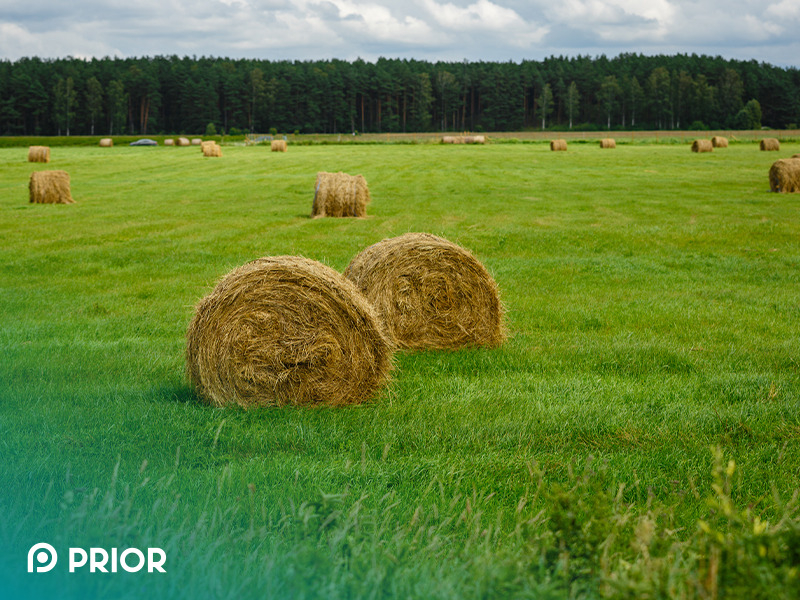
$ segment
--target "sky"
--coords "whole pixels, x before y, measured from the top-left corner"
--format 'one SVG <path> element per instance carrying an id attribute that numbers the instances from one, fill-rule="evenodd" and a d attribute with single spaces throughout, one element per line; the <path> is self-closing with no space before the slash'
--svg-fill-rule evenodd
<path id="1" fill-rule="evenodd" d="M 408 58 L 432 61 L 503 61 L 540 60 L 549 56 L 615 56 L 624 52 L 659 54 L 693 53 L 770 63 L 781 67 L 800 67 L 800 0 L 0 0 L 0 58 L 10 60 L 34 56 L 43 58 L 170 55 L 293 60 Z"/>

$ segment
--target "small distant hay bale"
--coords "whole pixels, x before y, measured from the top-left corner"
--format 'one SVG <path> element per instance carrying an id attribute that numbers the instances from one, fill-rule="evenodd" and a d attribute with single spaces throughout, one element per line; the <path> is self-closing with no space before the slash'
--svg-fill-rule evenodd
<path id="1" fill-rule="evenodd" d="M 177 145 L 183 147 L 192 145 L 189 139 L 184 137 L 179 137 L 177 140 Z"/>
<path id="2" fill-rule="evenodd" d="M 486 140 L 485 135 L 473 135 L 471 136 L 442 136 L 442 144 L 485 144 Z"/>
<path id="3" fill-rule="evenodd" d="M 600 147 L 603 149 L 614 149 L 616 148 L 616 144 L 615 139 L 611 138 L 605 138 L 600 141 Z"/>
<path id="4" fill-rule="evenodd" d="M 443 136 L 441 140 L 443 144 L 450 144 L 463 143 L 463 139 L 462 141 L 459 136 Z"/>
<path id="5" fill-rule="evenodd" d="M 780 151 L 780 143 L 778 139 L 774 138 L 765 138 L 760 141 L 760 151 Z"/>
<path id="6" fill-rule="evenodd" d="M 204 142 L 202 146 L 201 146 L 204 157 L 222 157 L 222 153 L 221 148 L 217 143 L 212 141 L 208 143 Z"/>
<path id="7" fill-rule="evenodd" d="M 111 138 L 101 138 L 99 142 L 99 146 L 102 147 L 113 147 L 113 139 Z"/>
<path id="8" fill-rule="evenodd" d="M 365 249 L 354 258 L 345 271 L 345 276 L 352 280 L 375 308 L 396 347 L 407 349 L 452 349 L 480 346 L 497 347 L 507 339 L 503 319 L 504 313 L 496 283 L 483 265 L 467 250 L 445 239 L 426 233 L 408 233 L 397 237 L 384 240 Z"/>
<path id="9" fill-rule="evenodd" d="M 791 193 L 800 192 L 800 155 L 795 155 L 798 156 L 788 159 L 781 159 L 775 162 L 771 167 L 769 172 L 770 190 L 774 192 Z"/>
<path id="10" fill-rule="evenodd" d="M 554 140 L 550 142 L 550 147 L 551 151 L 567 151 L 567 144 L 566 140 L 560 139 L 558 140 Z"/>
<path id="11" fill-rule="evenodd" d="M 70 187 L 70 178 L 68 173 L 62 170 L 52 170 L 48 171 L 39 171 L 31 174 L 29 182 L 29 203 L 54 204 L 71 204 L 75 202 L 71 196 Z"/>
<path id="12" fill-rule="evenodd" d="M 696 153 L 711 152 L 713 151 L 713 146 L 711 140 L 702 139 L 698 139 L 693 142 L 691 147 L 691 151 Z"/>
<path id="13" fill-rule="evenodd" d="M 336 173 L 318 172 L 315 185 L 315 194 L 312 209 L 312 218 L 325 217 L 366 217 L 366 207 L 370 203 L 371 198 L 366 179 L 361 175 L 352 176 L 341 172 Z"/>
<path id="14" fill-rule="evenodd" d="M 276 152 L 287 152 L 287 144 L 286 140 L 271 140 L 271 151 Z"/>
<path id="15" fill-rule="evenodd" d="M 236 405 L 244 407 L 295 405 L 320 405 L 335 406 L 360 403 L 372 399 L 387 381 L 392 367 L 392 349 L 384 329 L 373 308 L 353 284 L 331 268 L 312 260 L 295 256 L 263 257 L 234 269 L 220 280 L 212 292 L 198 303 L 186 333 L 186 358 L 187 374 L 201 400 L 216 406 Z"/>
<path id="16" fill-rule="evenodd" d="M 727 148 L 729 145 L 728 138 L 721 136 L 713 136 L 711 140 L 712 146 L 715 148 Z"/>
<path id="17" fill-rule="evenodd" d="M 795 159 L 800 158 L 800 154 L 795 154 L 790 158 L 794 158 Z"/>
<path id="18" fill-rule="evenodd" d="M 475 135 L 471 136 L 464 136 L 464 142 L 462 143 L 469 144 L 485 144 L 485 136 L 481 135 Z"/>
<path id="19" fill-rule="evenodd" d="M 175 140 L 170 138 L 164 140 L 164 145 L 167 146 L 174 146 L 175 144 Z"/>
<path id="20" fill-rule="evenodd" d="M 50 163 L 50 148 L 46 146 L 30 146 L 28 153 L 28 162 Z"/>
<path id="21" fill-rule="evenodd" d="M 203 141 L 201 138 L 192 138 L 191 143 L 193 145 L 201 145 Z"/>

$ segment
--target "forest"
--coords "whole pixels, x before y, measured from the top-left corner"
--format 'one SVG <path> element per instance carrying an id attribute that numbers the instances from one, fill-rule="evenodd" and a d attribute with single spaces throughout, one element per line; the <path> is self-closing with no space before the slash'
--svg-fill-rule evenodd
<path id="1" fill-rule="evenodd" d="M 408 59 L 289 61 L 168 56 L 90 59 L 69 58 L 50 59 L 30 58 L 0 61 L 0 135 L 92 135 L 182 133 L 190 134 L 263 132 L 356 134 L 360 132 L 513 131 L 529 129 L 628 130 L 797 128 L 800 117 L 800 70 L 756 62 L 731 60 L 701 55 L 648 56 L 630 53 L 613 58 L 581 56 L 507 62 L 430 62 Z"/>

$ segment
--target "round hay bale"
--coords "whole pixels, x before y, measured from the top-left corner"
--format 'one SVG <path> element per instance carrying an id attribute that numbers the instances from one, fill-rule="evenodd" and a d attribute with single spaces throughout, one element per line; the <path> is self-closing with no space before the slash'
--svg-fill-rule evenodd
<path id="1" fill-rule="evenodd" d="M 188 328 L 186 351 L 187 374 L 201 399 L 215 406 L 238 405 L 243 407 L 297 405 L 323 405 L 334 406 L 359 403 L 372 399 L 387 381 L 392 367 L 392 352 L 390 342 L 373 308 L 353 284 L 331 268 L 312 260 L 295 256 L 277 256 L 258 259 L 235 269 L 222 278 L 211 293 L 199 302 Z"/>
<path id="2" fill-rule="evenodd" d="M 427 233 L 409 233 L 384 240 L 365 249 L 352 260 L 344 275 L 354 282 L 374 306 L 396 346 L 407 349 L 451 349 L 480 346 L 497 347 L 507 339 L 503 319 L 504 313 L 496 283 L 482 264 L 467 250 L 449 241 Z"/>
<path id="3" fill-rule="evenodd" d="M 29 181 L 29 203 L 55 204 L 70 204 L 74 203 L 70 190 L 70 178 L 68 173 L 62 170 L 52 170 L 48 171 L 40 171 L 32 173 Z"/>
<path id="4" fill-rule="evenodd" d="M 611 138 L 605 138 L 600 141 L 600 147 L 603 149 L 615 149 L 616 147 L 615 139 Z"/>
<path id="5" fill-rule="evenodd" d="M 164 145 L 167 146 L 174 146 L 175 144 L 175 140 L 170 138 L 164 140 Z"/>
<path id="6" fill-rule="evenodd" d="M 551 151 L 567 151 L 567 144 L 566 140 L 560 139 L 558 140 L 554 140 L 550 142 L 550 147 Z"/>
<path id="7" fill-rule="evenodd" d="M 102 147 L 113 147 L 113 139 L 111 138 L 101 138 L 99 142 L 99 146 Z"/>
<path id="8" fill-rule="evenodd" d="M 366 179 L 361 175 L 352 176 L 341 172 L 336 173 L 318 172 L 315 185 L 315 194 L 312 209 L 312 218 L 325 217 L 366 217 L 366 208 L 371 199 Z"/>
<path id="9" fill-rule="evenodd" d="M 33 162 L 50 163 L 50 148 L 46 146 L 30 146 L 28 153 L 28 162 Z"/>
<path id="10" fill-rule="evenodd" d="M 184 137 L 179 137 L 177 140 L 177 145 L 183 147 L 192 145 L 189 139 Z"/>
<path id="11" fill-rule="evenodd" d="M 715 148 L 727 148 L 729 145 L 728 138 L 721 136 L 713 136 L 711 140 L 712 146 Z"/>
<path id="12" fill-rule="evenodd" d="M 760 151 L 780 151 L 780 143 L 778 139 L 774 138 L 765 138 L 760 141 Z"/>
<path id="13" fill-rule="evenodd" d="M 481 135 L 474 135 L 472 136 L 464 136 L 463 143 L 468 144 L 485 144 L 485 136 Z"/>
<path id="14" fill-rule="evenodd" d="M 691 148 L 691 151 L 696 153 L 711 152 L 713 151 L 713 146 L 711 140 L 702 139 L 693 141 Z"/>
<path id="15" fill-rule="evenodd" d="M 193 145 L 201 145 L 203 141 L 201 138 L 192 138 L 191 143 Z"/>
<path id="16" fill-rule="evenodd" d="M 460 137 L 456 136 L 443 136 L 441 140 L 443 144 L 452 144 L 463 143 L 463 141 Z"/>
<path id="17" fill-rule="evenodd" d="M 287 152 L 287 144 L 286 140 L 271 140 L 271 151 L 276 152 Z"/>
<path id="18" fill-rule="evenodd" d="M 215 142 L 211 141 L 212 142 L 204 142 L 201 146 L 202 152 L 205 157 L 221 157 L 222 155 L 221 147 Z"/>
<path id="19" fill-rule="evenodd" d="M 781 159 L 775 162 L 771 167 L 769 172 L 770 190 L 773 192 L 789 193 L 800 192 L 800 158 L 792 158 L 788 159 Z"/>
<path id="20" fill-rule="evenodd" d="M 796 158 L 794 159 L 800 158 L 800 152 L 799 154 L 795 154 L 790 158 Z"/>

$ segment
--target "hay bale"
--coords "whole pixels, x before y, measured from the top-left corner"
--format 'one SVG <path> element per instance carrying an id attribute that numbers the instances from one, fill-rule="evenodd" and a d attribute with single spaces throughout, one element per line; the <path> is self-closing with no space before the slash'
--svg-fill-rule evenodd
<path id="1" fill-rule="evenodd" d="M 51 170 L 49 171 L 43 171 L 33 172 L 30 177 L 29 184 L 29 203 L 55 204 L 70 204 L 75 203 L 70 192 L 70 178 L 68 173 L 62 170 Z"/>
<path id="2" fill-rule="evenodd" d="M 102 147 L 113 147 L 113 139 L 111 138 L 101 138 L 99 142 L 99 146 Z"/>
<path id="3" fill-rule="evenodd" d="M 790 158 L 800 158 L 800 154 L 795 154 Z"/>
<path id="4" fill-rule="evenodd" d="M 203 141 L 201 138 L 192 138 L 191 143 L 193 145 L 201 145 Z"/>
<path id="5" fill-rule="evenodd" d="M 800 192 L 800 154 L 797 158 L 781 159 L 775 162 L 771 167 L 769 172 L 770 190 L 773 192 L 789 193 Z"/>
<path id="6" fill-rule="evenodd" d="M 319 172 L 316 179 L 314 200 L 312 207 L 312 218 L 323 217 L 366 217 L 366 208 L 371 199 L 367 183 L 362 175 L 352 176 L 341 172 L 335 173 Z"/>
<path id="7" fill-rule="evenodd" d="M 392 340 L 398 348 L 415 349 L 451 349 L 479 346 L 497 347 L 506 339 L 502 306 L 497 285 L 483 265 L 467 250 L 442 238 L 426 233 L 409 233 L 384 240 L 365 249 L 352 260 L 345 272 L 373 305 L 386 326 Z"/>
<path id="8" fill-rule="evenodd" d="M 485 144 L 485 136 L 481 135 L 475 135 L 471 136 L 463 136 L 463 143 L 468 144 Z"/>
<path id="9" fill-rule="evenodd" d="M 46 146 L 30 146 L 28 154 L 28 162 L 33 162 L 50 163 L 50 148 Z"/>
<path id="10" fill-rule="evenodd" d="M 694 141 L 691 147 L 691 151 L 696 153 L 711 152 L 713 151 L 713 146 L 711 140 L 700 139 Z"/>
<path id="11" fill-rule="evenodd" d="M 551 151 L 567 151 L 567 145 L 566 140 L 560 139 L 558 140 L 554 140 L 550 142 L 550 147 Z"/>
<path id="12" fill-rule="evenodd" d="M 463 143 L 463 139 L 462 141 L 458 136 L 443 136 L 441 140 L 443 144 L 450 144 Z"/>
<path id="13" fill-rule="evenodd" d="M 713 136 L 711 140 L 712 146 L 715 148 L 727 148 L 729 145 L 728 138 L 721 136 Z"/>
<path id="14" fill-rule="evenodd" d="M 600 147 L 603 149 L 615 149 L 616 147 L 615 139 L 611 138 L 605 138 L 600 141 Z"/>
<path id="15" fill-rule="evenodd" d="M 222 155 L 221 147 L 217 143 L 212 141 L 213 142 L 204 142 L 201 146 L 202 152 L 205 157 L 221 157 Z"/>
<path id="16" fill-rule="evenodd" d="M 271 151 L 276 152 L 287 152 L 287 144 L 286 140 L 271 140 Z"/>
<path id="17" fill-rule="evenodd" d="M 183 147 L 192 145 L 189 139 L 184 137 L 179 137 L 177 140 L 177 145 Z"/>
<path id="18" fill-rule="evenodd" d="M 774 138 L 765 138 L 760 141 L 760 151 L 780 151 L 780 143 L 778 139 Z"/>
<path id="19" fill-rule="evenodd" d="M 175 140 L 170 138 L 164 140 L 164 145 L 167 146 L 174 146 L 175 144 Z"/>
<path id="20" fill-rule="evenodd" d="M 244 407 L 294 405 L 342 405 L 359 403 L 371 399 L 387 381 L 391 367 L 391 344 L 373 308 L 353 284 L 336 271 L 316 261 L 294 256 L 277 256 L 258 259 L 235 269 L 222 278 L 211 293 L 199 302 L 186 334 L 187 375 L 204 401 L 216 406 L 237 405 Z"/>

